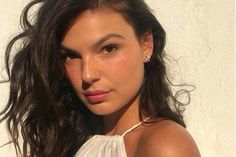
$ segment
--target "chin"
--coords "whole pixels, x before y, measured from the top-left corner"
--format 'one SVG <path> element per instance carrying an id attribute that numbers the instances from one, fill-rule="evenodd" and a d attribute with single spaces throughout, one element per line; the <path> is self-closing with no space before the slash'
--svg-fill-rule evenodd
<path id="1" fill-rule="evenodd" d="M 116 110 L 110 110 L 104 109 L 106 110 L 89 110 L 96 115 L 101 116 L 105 116 L 113 114 L 117 112 Z"/>
<path id="2" fill-rule="evenodd" d="M 96 115 L 103 116 L 111 115 L 116 113 L 120 111 L 121 111 L 122 107 L 120 108 L 111 108 L 109 104 L 109 108 L 107 105 L 97 104 L 89 107 L 88 108 L 89 110 Z"/>

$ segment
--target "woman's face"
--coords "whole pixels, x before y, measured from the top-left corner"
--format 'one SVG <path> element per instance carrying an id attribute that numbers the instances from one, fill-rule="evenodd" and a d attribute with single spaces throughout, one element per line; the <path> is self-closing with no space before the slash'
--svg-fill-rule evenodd
<path id="1" fill-rule="evenodd" d="M 125 21 L 121 14 L 110 10 L 99 10 L 86 11 L 75 20 L 63 38 L 62 45 L 65 55 L 65 64 L 66 74 L 78 96 L 87 107 L 90 110 L 95 114 L 100 115 L 108 115 L 116 112 L 128 105 L 138 105 L 138 101 L 139 91 L 143 81 L 144 73 L 144 61 L 145 55 L 150 56 L 152 50 L 151 48 L 152 42 L 149 37 L 144 37 L 141 39 L 137 39 L 134 30 L 131 25 Z"/>

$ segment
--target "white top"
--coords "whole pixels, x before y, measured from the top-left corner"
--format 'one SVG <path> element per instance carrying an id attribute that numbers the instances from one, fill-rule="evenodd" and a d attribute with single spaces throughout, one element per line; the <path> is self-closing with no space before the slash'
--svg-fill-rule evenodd
<path id="1" fill-rule="evenodd" d="M 124 139 L 123 137 L 128 133 L 142 124 L 142 122 L 139 122 L 139 123 L 135 125 L 126 131 L 121 135 L 108 136 L 104 135 L 95 135 L 83 144 L 76 154 L 75 157 L 127 157 L 124 141 Z M 146 120 L 145 118 L 144 122 Z"/>

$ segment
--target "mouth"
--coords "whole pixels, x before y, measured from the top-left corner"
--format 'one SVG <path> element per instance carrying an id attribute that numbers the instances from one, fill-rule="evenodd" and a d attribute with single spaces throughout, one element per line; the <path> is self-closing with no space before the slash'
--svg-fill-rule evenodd
<path id="1" fill-rule="evenodd" d="M 84 95 L 89 103 L 94 104 L 100 103 L 104 101 L 105 101 L 105 100 L 107 96 L 110 92 L 110 91 L 97 90 L 95 91 L 86 91 L 85 90 Z"/>

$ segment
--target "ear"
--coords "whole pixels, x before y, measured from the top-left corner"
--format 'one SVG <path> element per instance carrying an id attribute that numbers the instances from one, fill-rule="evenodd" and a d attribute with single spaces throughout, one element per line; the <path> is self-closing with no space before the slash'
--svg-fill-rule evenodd
<path id="1" fill-rule="evenodd" d="M 143 52 L 143 57 L 144 63 L 149 62 L 151 58 L 153 51 L 154 44 L 153 39 L 153 35 L 151 30 L 148 31 L 142 36 L 141 40 L 141 44 Z"/>

